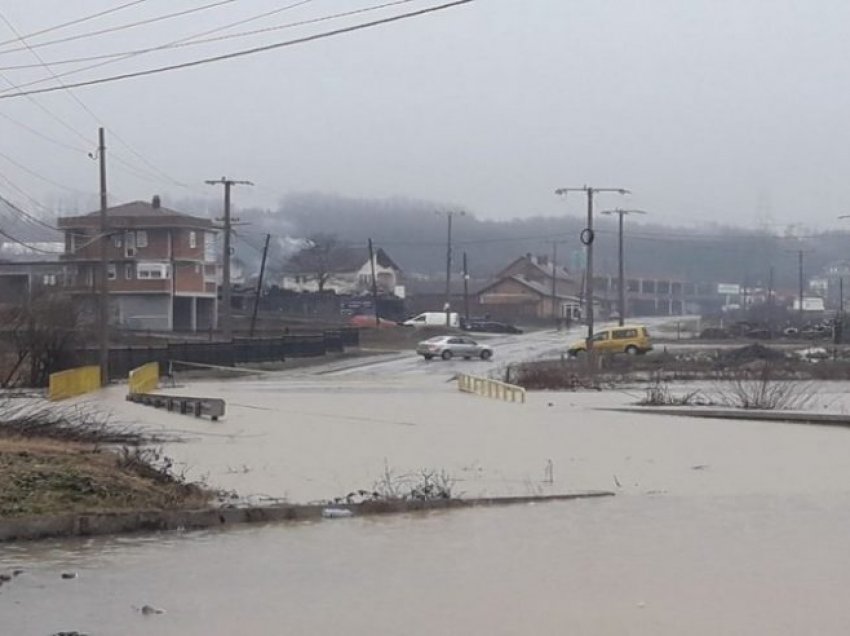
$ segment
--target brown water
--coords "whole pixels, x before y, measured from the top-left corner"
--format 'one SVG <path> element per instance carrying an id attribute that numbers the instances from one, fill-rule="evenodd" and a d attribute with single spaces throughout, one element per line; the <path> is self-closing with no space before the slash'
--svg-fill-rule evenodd
<path id="1" fill-rule="evenodd" d="M 850 585 L 850 556 L 845 546 L 850 517 L 850 496 L 777 496 L 714 497 L 626 496 L 613 499 L 251 528 L 225 532 L 21 545 L 2 548 L 3 567 L 22 566 L 27 572 L 0 590 L 0 634 L 35 635 L 75 629 L 94 635 L 334 634 L 487 635 L 609 634 L 613 635 L 846 634 L 850 629 L 850 610 L 845 591 Z M 133 609 L 148 604 L 167 610 L 163 615 L 144 616 Z M 80 572 L 76 580 L 59 579 L 65 569 Z"/>

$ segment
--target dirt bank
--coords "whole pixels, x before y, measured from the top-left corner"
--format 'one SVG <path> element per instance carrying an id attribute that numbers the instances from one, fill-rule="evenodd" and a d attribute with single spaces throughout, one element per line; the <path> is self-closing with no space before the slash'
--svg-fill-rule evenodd
<path id="1" fill-rule="evenodd" d="M 112 451 L 98 445 L 39 438 L 0 438 L 0 520 L 23 516 L 65 513 L 95 513 L 147 509 L 173 509 L 204 505 L 210 499 L 210 494 L 197 485 L 184 483 L 161 466 L 156 466 L 156 451 L 127 448 Z"/>

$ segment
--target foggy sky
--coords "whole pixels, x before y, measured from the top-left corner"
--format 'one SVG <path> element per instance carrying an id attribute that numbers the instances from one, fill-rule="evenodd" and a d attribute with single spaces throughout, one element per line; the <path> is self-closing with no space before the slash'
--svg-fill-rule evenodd
<path id="1" fill-rule="evenodd" d="M 150 198 L 156 192 L 172 197 L 221 196 L 202 181 L 225 176 L 257 182 L 257 187 L 234 190 L 237 204 L 273 207 L 286 193 L 314 191 L 366 197 L 411 197 L 465 208 L 482 217 L 503 218 L 580 213 L 584 204 L 578 195 L 564 203 L 552 194 L 557 186 L 586 184 L 630 188 L 632 197 L 604 196 L 599 207 L 627 206 L 645 209 L 659 222 L 838 226 L 836 215 L 850 212 L 847 177 L 850 173 L 850 66 L 846 63 L 850 3 L 840 0 L 478 0 L 468 5 L 404 22 L 222 63 L 73 91 L 96 118 L 63 92 L 0 101 L 0 112 L 78 150 L 59 148 L 0 118 L 0 151 L 34 172 L 90 196 L 97 191 L 97 166 L 85 153 L 94 149 L 98 122 L 107 127 L 111 202 Z M 157 45 L 291 3 L 278 0 L 239 0 L 201 13 L 96 38 L 36 49 L 46 62 Z M 141 56 L 67 78 L 67 82 L 192 59 L 291 38 L 434 4 L 439 0 L 419 0 L 394 9 L 347 20 Z M 118 0 L 5 2 L 2 12 L 22 34 L 120 4 Z M 66 195 L 97 203 L 33 176 L 0 156 L 0 193 L 33 211 Z M 151 1 L 101 19 L 32 39 L 33 43 L 154 16 L 210 1 Z M 315 17 L 372 4 L 371 0 L 316 0 L 301 7 L 229 30 L 235 32 Z M 184 188 L 159 175 L 141 178 L 137 170 L 151 170 L 112 135 L 112 131 Z M 47 76 L 45 69 L 0 71 L 17 84 Z M 31 52 L 0 53 L 0 66 L 36 62 Z M 15 38 L 1 21 L 0 40 Z M 47 107 L 65 127 L 34 104 Z"/>

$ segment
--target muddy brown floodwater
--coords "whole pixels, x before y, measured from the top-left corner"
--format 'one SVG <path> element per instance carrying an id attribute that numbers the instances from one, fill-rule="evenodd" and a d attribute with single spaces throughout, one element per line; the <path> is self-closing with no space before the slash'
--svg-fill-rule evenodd
<path id="1" fill-rule="evenodd" d="M 445 469 L 458 478 L 457 489 L 469 495 L 544 494 L 584 489 L 613 489 L 617 497 L 597 500 L 237 528 L 225 531 L 0 545 L 0 573 L 20 567 L 25 572 L 0 588 L 0 634 L 28 636 L 75 630 L 92 636 L 342 634 L 546 636 L 568 634 L 618 635 L 844 635 L 850 631 L 850 607 L 843 592 L 850 587 L 850 552 L 845 548 L 850 515 L 850 430 L 800 425 L 704 420 L 594 410 L 633 402 L 640 392 L 530 394 L 527 405 L 506 404 L 458 393 L 446 379 L 463 364 L 439 366 L 387 361 L 363 372 L 192 383 L 191 394 L 224 396 L 230 408 L 226 420 L 213 424 L 126 403 L 119 388 L 98 395 L 122 420 L 135 419 L 154 430 L 179 430 L 189 441 L 166 448 L 194 475 L 205 475 L 213 485 L 304 502 L 372 485 L 387 464 L 402 473 L 425 467 Z M 847 385 L 825 387 L 819 403 L 835 412 L 846 412 Z M 165 609 L 164 614 L 142 614 L 144 605 Z M 553 483 L 544 478 L 551 459 Z M 79 577 L 61 579 L 70 570 Z"/>

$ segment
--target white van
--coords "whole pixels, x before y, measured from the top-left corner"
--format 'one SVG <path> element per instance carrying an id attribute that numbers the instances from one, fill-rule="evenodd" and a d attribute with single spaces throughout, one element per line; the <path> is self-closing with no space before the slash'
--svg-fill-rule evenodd
<path id="1" fill-rule="evenodd" d="M 403 322 L 403 326 L 424 327 L 434 327 L 447 326 L 446 319 L 446 312 L 425 312 Z M 457 312 L 450 312 L 448 326 L 455 328 L 459 328 L 459 316 Z"/>

